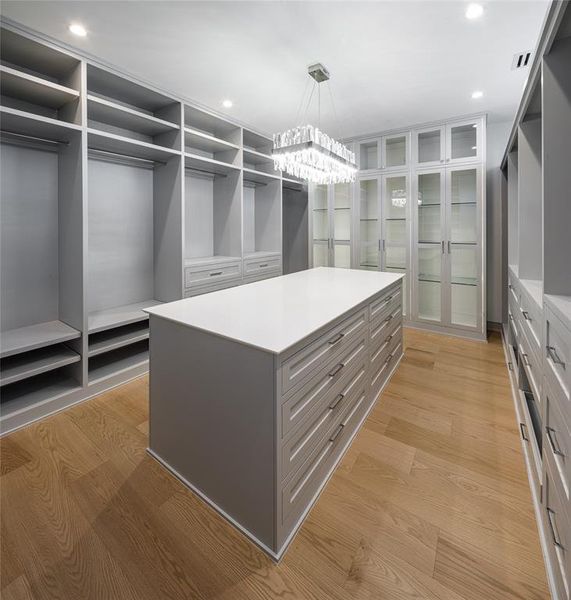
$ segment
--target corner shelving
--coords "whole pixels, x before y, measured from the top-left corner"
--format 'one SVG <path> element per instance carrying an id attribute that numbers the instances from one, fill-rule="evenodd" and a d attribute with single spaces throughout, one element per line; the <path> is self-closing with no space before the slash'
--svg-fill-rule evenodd
<path id="1" fill-rule="evenodd" d="M 88 328 L 90 335 L 96 333 L 110 329 L 142 321 L 148 320 L 148 314 L 143 310 L 162 303 L 156 300 L 146 300 L 125 305 L 117 306 L 98 311 L 90 312 L 88 320 L 89 324 Z"/>
<path id="2" fill-rule="evenodd" d="M 4 358 L 17 354 L 31 351 L 55 344 L 64 342 L 81 337 L 80 332 L 73 328 L 58 320 L 45 322 L 3 331 L 2 332 L 0 343 L 0 358 Z"/>

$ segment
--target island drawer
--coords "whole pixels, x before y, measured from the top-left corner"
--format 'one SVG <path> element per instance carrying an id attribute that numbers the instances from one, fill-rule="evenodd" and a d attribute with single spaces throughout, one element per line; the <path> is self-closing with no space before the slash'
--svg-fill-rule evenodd
<path id="1" fill-rule="evenodd" d="M 402 305 L 401 290 L 401 284 L 400 281 L 397 285 L 392 287 L 384 293 L 382 297 L 369 304 L 369 318 L 372 323 L 384 318 L 390 313 L 394 311 L 396 307 Z"/>
<path id="2" fill-rule="evenodd" d="M 330 360 L 349 345 L 354 338 L 365 330 L 367 322 L 367 309 L 361 309 L 345 319 L 317 339 L 306 346 L 284 362 L 281 369 L 281 390 L 284 394 L 310 376 L 312 372 Z"/>
<path id="3" fill-rule="evenodd" d="M 365 336 L 360 336 L 339 358 L 339 362 L 343 367 L 329 365 L 320 370 L 318 374 L 292 393 L 287 396 L 281 407 L 282 427 L 282 437 L 285 437 L 303 421 L 326 396 L 333 394 L 334 396 L 338 394 L 351 376 L 357 366 L 365 363 L 367 356 Z"/>
<path id="4" fill-rule="evenodd" d="M 546 384 L 545 396 L 544 439 L 543 447 L 545 455 L 551 464 L 554 477 L 558 477 L 560 484 L 561 494 L 568 506 L 571 499 L 571 423 L 565 419 L 561 412 L 559 404 L 551 394 L 550 386 Z"/>
<path id="5" fill-rule="evenodd" d="M 261 259 L 244 259 L 244 266 L 243 273 L 245 277 L 255 276 L 265 272 L 276 271 L 281 271 L 282 265 L 281 255 L 274 255 L 276 256 L 271 256 Z"/>
<path id="6" fill-rule="evenodd" d="M 544 348 L 545 376 L 558 400 L 565 418 L 571 423 L 571 332 L 551 310 L 547 305 L 545 311 L 545 338 L 546 342 Z"/>
<path id="7" fill-rule="evenodd" d="M 376 322 L 376 324 L 371 324 L 370 333 L 371 354 L 375 352 L 386 340 L 387 338 L 392 332 L 402 321 L 401 307 L 400 306 L 383 319 Z"/>
<path id="8" fill-rule="evenodd" d="M 315 449 L 301 466 L 281 488 L 281 517 L 282 525 L 287 529 L 294 525 L 309 505 L 339 459 L 346 445 L 357 428 L 362 418 L 368 395 L 365 386 L 359 390 L 357 397 L 350 410 L 340 421 L 333 424 L 328 431 L 323 440 Z"/>
<path id="9" fill-rule="evenodd" d="M 363 391 L 365 385 L 367 373 L 365 364 L 363 361 L 357 369 L 353 370 L 349 379 L 339 390 L 325 396 L 319 404 L 317 410 L 313 411 L 295 430 L 292 434 L 282 441 L 281 448 L 281 476 L 282 480 L 286 479 L 289 475 L 301 465 L 308 455 L 324 436 L 333 422 L 342 420 L 358 399 L 358 395 Z"/>
<path id="10" fill-rule="evenodd" d="M 234 262 L 205 265 L 195 265 L 185 268 L 185 287 L 190 288 L 204 285 L 206 286 L 219 284 L 220 282 L 235 279 L 241 277 L 241 265 L 239 260 Z"/>
<path id="11" fill-rule="evenodd" d="M 547 538 L 547 547 L 557 589 L 560 600 L 569 600 L 571 591 L 571 526 L 569 508 L 565 503 L 557 488 L 555 476 L 548 461 L 544 474 L 544 502 L 542 508 L 544 526 Z"/>
<path id="12" fill-rule="evenodd" d="M 400 323 L 396 323 L 386 337 L 382 344 L 380 344 L 375 350 L 371 349 L 370 357 L 371 369 L 374 374 L 385 360 L 398 342 L 402 342 L 402 326 Z"/>
<path id="13" fill-rule="evenodd" d="M 400 335 L 394 337 L 384 360 L 380 360 L 380 364 L 377 363 L 376 368 L 372 369 L 371 382 L 371 398 L 374 402 L 386 381 L 391 370 L 402 353 L 402 339 Z"/>

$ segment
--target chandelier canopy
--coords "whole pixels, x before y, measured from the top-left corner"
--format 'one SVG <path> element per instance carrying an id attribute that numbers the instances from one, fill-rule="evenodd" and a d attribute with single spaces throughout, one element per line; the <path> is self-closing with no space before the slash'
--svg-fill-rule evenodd
<path id="1" fill-rule="evenodd" d="M 317 127 L 310 125 L 299 125 L 284 132 L 273 134 L 273 154 L 274 168 L 311 183 L 322 184 L 348 183 L 355 180 L 357 169 L 355 162 L 355 154 L 344 145 L 323 132 Z M 319 84 L 329 79 L 329 74 L 326 68 L 319 63 L 308 67 L 308 73 L 315 81 L 318 91 L 318 104 L 319 116 L 321 111 Z M 312 92 L 308 104 L 311 102 Z"/>

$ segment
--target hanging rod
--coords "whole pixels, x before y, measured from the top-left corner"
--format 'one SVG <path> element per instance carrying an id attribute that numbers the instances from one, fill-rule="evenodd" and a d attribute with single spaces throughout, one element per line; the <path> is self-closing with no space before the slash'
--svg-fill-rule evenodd
<path id="1" fill-rule="evenodd" d="M 254 180 L 249 179 L 245 179 L 244 178 L 243 183 L 247 184 L 245 183 L 249 184 L 254 187 L 261 186 L 267 186 L 268 184 L 263 182 L 259 182 Z"/>
<path id="2" fill-rule="evenodd" d="M 21 140 L 27 140 L 37 142 L 46 143 L 54 146 L 61 145 L 69 145 L 69 141 L 60 140 L 56 140 L 23 134 L 15 132 L 6 131 L 2 131 L 1 133 L 2 139 L 6 136 L 15 138 Z"/>
<path id="3" fill-rule="evenodd" d="M 103 155 L 103 157 L 109 157 L 122 160 L 126 162 L 136 162 L 147 165 L 152 166 L 156 164 L 160 164 L 164 165 L 168 163 L 162 161 L 151 159 L 147 159 L 126 154 L 120 153 L 94 148 L 89 148 L 89 154 L 94 155 Z"/>

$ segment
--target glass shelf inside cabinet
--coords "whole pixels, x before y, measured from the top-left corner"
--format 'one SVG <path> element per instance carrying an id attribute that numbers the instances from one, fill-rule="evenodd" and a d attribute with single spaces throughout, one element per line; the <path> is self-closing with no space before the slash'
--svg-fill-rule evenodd
<path id="1" fill-rule="evenodd" d="M 463 243 L 476 243 L 478 234 L 477 227 L 477 173 L 476 169 L 468 169 L 464 170 L 451 171 L 451 213 L 450 236 L 452 242 Z"/>
<path id="2" fill-rule="evenodd" d="M 419 247 L 418 252 L 418 316 L 422 319 L 437 322 L 441 320 L 441 252 L 440 247 L 433 248 L 429 247 Z"/>
<path id="3" fill-rule="evenodd" d="M 337 244 L 337 242 L 334 246 L 334 266 L 342 268 L 350 268 L 350 245 L 346 244 Z"/>
<path id="4" fill-rule="evenodd" d="M 386 154 L 384 167 L 389 168 L 402 166 L 406 166 L 407 142 L 407 137 L 404 135 L 402 136 L 387 138 L 385 142 L 385 152 Z"/>
<path id="5" fill-rule="evenodd" d="M 360 266 L 362 269 L 375 270 L 379 270 L 379 253 L 377 244 L 371 244 L 361 243 L 360 252 Z"/>
<path id="6" fill-rule="evenodd" d="M 438 171 L 434 173 L 426 173 L 418 175 L 418 233 L 419 241 L 426 242 L 440 243 L 442 238 L 441 225 L 441 175 Z"/>
<path id="7" fill-rule="evenodd" d="M 441 133 L 440 129 L 434 129 L 436 130 L 422 132 L 418 134 L 418 146 L 417 150 L 418 154 L 418 162 L 421 163 L 438 162 L 441 158 Z"/>
<path id="8" fill-rule="evenodd" d="M 313 207 L 313 240 L 329 240 L 329 224 L 328 201 L 328 193 L 327 186 L 321 185 L 317 185 L 315 189 Z"/>
<path id="9" fill-rule="evenodd" d="M 477 124 L 465 124 L 451 127 L 451 158 L 453 159 L 468 158 L 477 156 Z"/>
<path id="10" fill-rule="evenodd" d="M 397 219 L 406 219 L 406 211 L 408 199 L 407 180 L 405 176 L 386 177 L 385 192 L 383 206 L 384 216 L 386 220 Z"/>
<path id="11" fill-rule="evenodd" d="M 364 142 L 360 144 L 360 163 L 359 165 L 361 170 L 365 170 L 378 169 L 379 167 L 378 146 L 378 142 L 375 140 L 368 142 Z"/>
<path id="12" fill-rule="evenodd" d="M 473 246 L 458 245 L 452 244 L 450 252 L 451 284 L 451 318 L 452 324 L 470 327 L 477 327 L 478 298 L 478 261 L 477 248 Z"/>
<path id="13" fill-rule="evenodd" d="M 328 255 L 329 251 L 329 247 L 327 243 L 313 243 L 313 267 L 319 267 L 323 266 L 325 267 L 329 266 L 329 260 Z"/>

